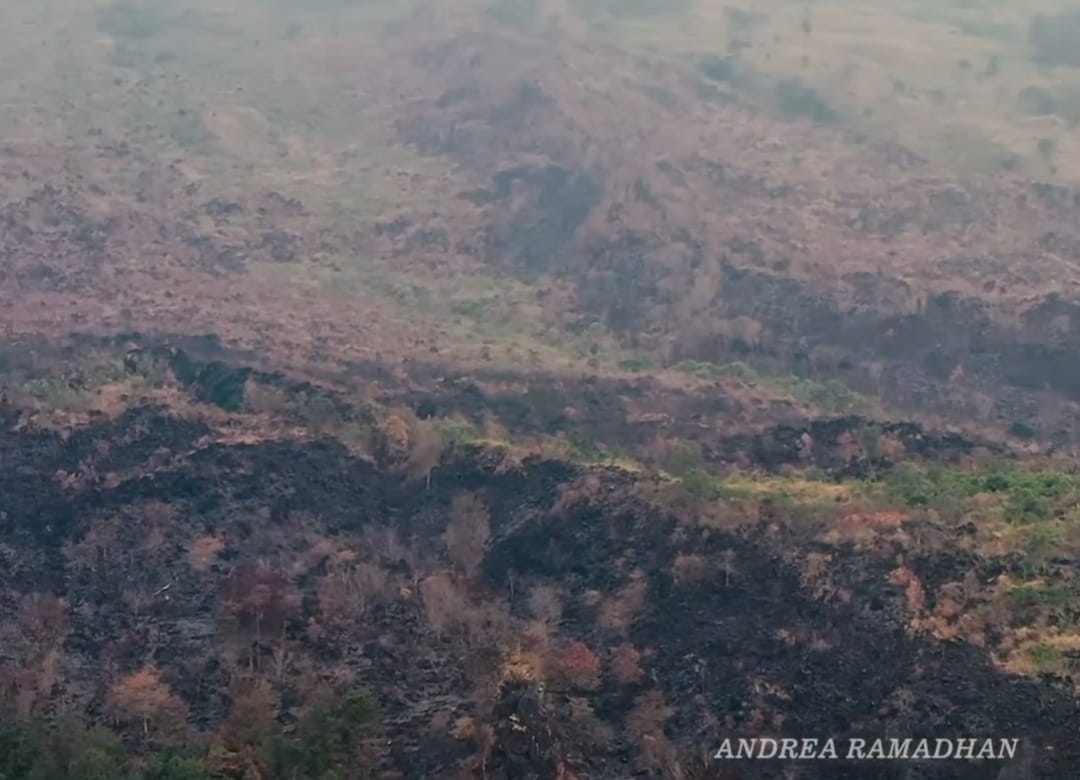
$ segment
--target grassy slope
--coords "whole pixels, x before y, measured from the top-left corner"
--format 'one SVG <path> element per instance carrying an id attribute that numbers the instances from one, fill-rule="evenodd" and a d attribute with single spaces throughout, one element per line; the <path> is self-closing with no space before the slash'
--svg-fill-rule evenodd
<path id="1" fill-rule="evenodd" d="M 18 75 L 0 86 L 5 143 L 92 149 L 98 138 L 120 136 L 152 158 L 175 165 L 200 187 L 200 199 L 274 189 L 300 198 L 309 209 L 337 226 L 362 228 L 407 206 L 446 202 L 468 180 L 447 160 L 418 154 L 393 140 L 392 97 L 370 94 L 371 49 L 389 35 L 386 24 L 407 24 L 411 13 L 426 13 L 422 3 L 388 0 L 353 3 L 321 2 L 294 12 L 286 2 L 179 3 L 54 0 L 4 8 L 0 47 L 7 71 Z M 739 65 L 767 92 L 773 81 L 797 76 L 820 90 L 852 127 L 888 136 L 951 165 L 994 167 L 1003 154 L 1015 153 L 1032 173 L 1046 174 L 1036 139 L 1054 138 L 1054 164 L 1062 177 L 1080 175 L 1074 136 L 1047 116 L 1019 123 L 1014 97 L 1027 84 L 1068 86 L 1075 73 L 1039 70 L 1024 59 L 1026 13 L 1053 8 L 1050 2 L 1014 15 L 1004 7 L 941 10 L 930 4 L 881 4 L 879 11 L 843 2 L 813 3 L 808 36 L 803 30 L 804 5 L 768 1 L 743 10 L 712 0 L 675 4 L 656 14 L 648 2 L 627 6 L 590 0 L 542 3 L 502 0 L 491 5 L 496 19 L 520 20 L 561 13 L 561 23 L 617 45 L 682 59 L 724 54 L 740 39 Z M 320 259 L 318 270 L 256 268 L 251 275 L 264 284 L 294 286 L 326 296 L 327 306 L 380 313 L 365 330 L 369 343 L 386 341 L 384 352 L 413 348 L 465 364 L 491 361 L 531 368 L 613 371 L 633 358 L 594 327 L 586 337 L 567 337 L 566 323 L 533 299 L 529 286 L 494 276 L 488 268 L 457 268 L 440 275 L 359 253 Z M 141 173 L 137 163 L 114 158 L 100 161 L 103 172 L 123 190 L 133 188 Z M 957 62 L 967 60 L 976 72 L 995 56 L 1002 71 L 991 79 L 963 72 Z M 15 183 L 4 190 L 7 200 L 23 191 Z M 927 96 L 945 90 L 944 106 Z M 898 77 L 908 85 L 902 95 L 895 90 Z"/>
<path id="2" fill-rule="evenodd" d="M 1074 105 L 1080 95 L 1080 69 L 1042 67 L 1031 60 L 1027 26 L 1034 14 L 1067 10 L 1070 4 L 1054 0 L 1027 3 L 833 2 L 795 3 L 775 0 L 739 5 L 713 0 L 698 0 L 677 14 L 596 11 L 592 16 L 596 34 L 624 45 L 663 55 L 693 58 L 728 57 L 748 74 L 775 80 L 799 78 L 820 91 L 851 125 L 879 137 L 890 138 L 949 168 L 981 172 L 995 170 L 1012 157 L 1019 169 L 1039 177 L 1058 175 L 1071 181 L 1080 178 L 1080 143 L 1074 130 L 1075 122 L 1026 110 L 1020 92 L 1037 87 L 1055 94 L 1071 94 Z M 1055 150 L 1049 159 L 1039 150 L 1039 139 L 1051 139 Z"/>

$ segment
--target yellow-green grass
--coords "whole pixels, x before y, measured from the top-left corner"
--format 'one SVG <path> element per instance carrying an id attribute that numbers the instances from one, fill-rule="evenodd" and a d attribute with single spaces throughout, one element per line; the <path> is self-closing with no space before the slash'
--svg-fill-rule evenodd
<path id="1" fill-rule="evenodd" d="M 1036 176 L 1080 179 L 1080 138 L 1066 118 L 1027 110 L 1019 97 L 1024 89 L 1038 88 L 1070 98 L 1080 115 L 1080 68 L 1044 68 L 1032 60 L 1027 29 L 1033 15 L 1067 10 L 1064 0 L 1034 0 L 1027 4 L 989 3 L 967 8 L 929 3 L 860 3 L 847 0 L 801 3 L 770 0 L 735 5 L 722 0 L 695 0 L 685 12 L 609 15 L 594 33 L 620 45 L 690 60 L 722 56 L 751 77 L 749 91 L 765 98 L 778 80 L 797 78 L 816 89 L 837 111 L 846 125 L 876 137 L 894 140 L 940 163 L 961 170 L 984 172 L 999 170 L 1013 156 L 1015 168 Z"/>

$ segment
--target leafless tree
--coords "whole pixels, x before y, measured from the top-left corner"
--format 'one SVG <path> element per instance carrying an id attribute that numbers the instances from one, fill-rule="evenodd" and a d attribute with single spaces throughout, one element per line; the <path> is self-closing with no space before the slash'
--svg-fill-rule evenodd
<path id="1" fill-rule="evenodd" d="M 490 535 L 490 515 L 486 506 L 480 497 L 472 492 L 454 497 L 451 513 L 451 520 L 444 534 L 444 540 L 449 557 L 460 571 L 469 579 L 474 579 L 483 560 Z"/>

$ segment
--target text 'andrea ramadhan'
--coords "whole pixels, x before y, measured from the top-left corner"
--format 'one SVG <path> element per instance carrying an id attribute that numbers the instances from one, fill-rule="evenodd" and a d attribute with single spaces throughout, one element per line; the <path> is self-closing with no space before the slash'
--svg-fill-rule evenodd
<path id="1" fill-rule="evenodd" d="M 868 739 L 760 738 L 725 738 L 714 756 L 714 760 L 844 760 L 848 761 L 869 760 L 1009 760 L 1015 757 L 1020 743 L 1019 739 L 1006 738 Z"/>

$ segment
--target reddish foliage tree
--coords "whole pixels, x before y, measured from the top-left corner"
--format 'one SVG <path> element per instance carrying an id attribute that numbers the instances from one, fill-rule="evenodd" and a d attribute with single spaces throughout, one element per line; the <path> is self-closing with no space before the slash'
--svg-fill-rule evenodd
<path id="1" fill-rule="evenodd" d="M 554 679 L 575 688 L 587 690 L 593 690 L 599 686 L 601 663 L 596 654 L 583 642 L 575 641 L 566 645 L 554 654 L 550 660 L 550 673 Z"/>

